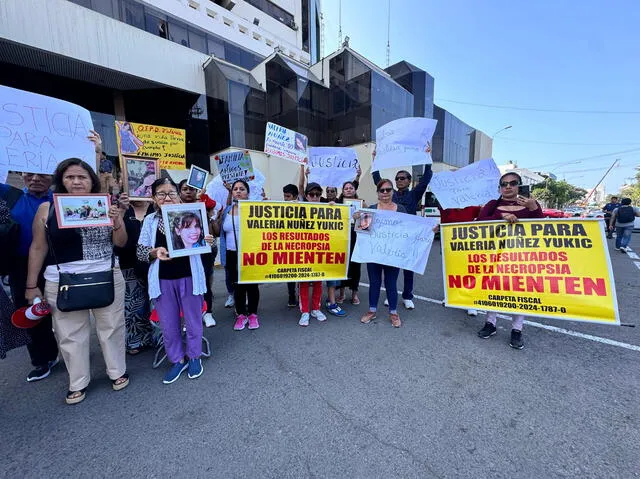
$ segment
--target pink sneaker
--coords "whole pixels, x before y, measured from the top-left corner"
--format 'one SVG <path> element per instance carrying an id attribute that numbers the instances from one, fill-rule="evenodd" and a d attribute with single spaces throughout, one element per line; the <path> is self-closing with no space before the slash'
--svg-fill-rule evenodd
<path id="1" fill-rule="evenodd" d="M 260 327 L 258 318 L 257 314 L 250 314 L 248 318 L 248 322 L 249 324 L 248 328 L 251 330 L 257 329 Z"/>
<path id="2" fill-rule="evenodd" d="M 249 320 L 245 315 L 238 315 L 236 321 L 234 325 L 234 330 L 239 331 L 244 329 L 246 324 L 250 321 Z"/>

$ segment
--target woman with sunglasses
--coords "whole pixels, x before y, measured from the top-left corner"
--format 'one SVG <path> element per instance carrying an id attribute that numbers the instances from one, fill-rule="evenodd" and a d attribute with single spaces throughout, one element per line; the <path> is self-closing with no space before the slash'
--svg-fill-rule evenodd
<path id="1" fill-rule="evenodd" d="M 250 191 L 249 184 L 243 180 L 237 180 L 230 185 L 224 184 L 229 190 L 229 194 L 234 203 L 219 211 L 217 219 L 211 223 L 213 233 L 220 238 L 220 246 L 221 258 L 225 258 L 224 266 L 234 289 L 234 299 L 237 317 L 234 326 L 234 330 L 239 331 L 245 329 L 246 325 L 251 330 L 260 328 L 257 312 L 260 297 L 258 284 L 238 284 L 238 250 L 240 227 L 238 201 L 248 199 Z"/>
<path id="2" fill-rule="evenodd" d="M 510 223 L 516 223 L 522 218 L 543 218 L 543 214 L 540 206 L 535 199 L 523 197 L 518 194 L 522 180 L 518 174 L 510 172 L 503 174 L 499 181 L 501 196 L 496 200 L 492 200 L 483 207 L 478 216 L 477 221 L 496 220 L 504 220 Z M 515 315 L 513 320 L 510 343 L 511 348 L 523 349 L 522 330 L 524 319 L 524 315 Z M 496 312 L 488 312 L 486 324 L 478 333 L 479 337 L 486 339 L 496 334 Z"/>
<path id="3" fill-rule="evenodd" d="M 398 297 L 397 281 L 400 269 L 396 267 L 374 263 L 367 263 L 367 269 L 370 283 L 369 294 L 369 311 L 363 315 L 360 321 L 365 324 L 376 318 L 377 306 L 379 300 L 382 282 L 382 277 L 384 272 L 384 280 L 389 306 L 390 320 L 393 327 L 399 328 L 401 324 L 397 309 Z M 378 203 L 368 207 L 371 209 L 407 213 L 406 209 L 402 205 L 392 202 L 393 189 L 393 185 L 390 179 L 382 179 L 377 184 Z"/>
<path id="4" fill-rule="evenodd" d="M 203 367 L 201 362 L 203 329 L 201 313 L 206 286 L 206 281 L 202 261 L 198 255 L 169 258 L 167 236 L 172 235 L 172 225 L 164 225 L 160 208 L 164 205 L 181 203 L 177 185 L 169 178 L 164 177 L 153 182 L 150 189 L 157 213 L 145 217 L 138 242 L 137 249 L 138 260 L 150 263 L 148 276 L 149 296 L 154 301 L 163 335 L 164 347 L 172 366 L 163 379 L 163 384 L 172 384 L 187 369 L 189 379 L 195 379 L 203 373 Z M 182 341 L 181 312 L 183 316 L 186 330 L 186 345 Z M 207 235 L 203 238 L 209 246 L 213 243 L 213 235 Z"/>

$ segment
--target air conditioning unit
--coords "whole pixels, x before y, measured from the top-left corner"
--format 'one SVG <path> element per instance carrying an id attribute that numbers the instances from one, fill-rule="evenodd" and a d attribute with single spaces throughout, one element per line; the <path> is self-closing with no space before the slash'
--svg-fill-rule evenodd
<path id="1" fill-rule="evenodd" d="M 231 0 L 210 0 L 214 3 L 230 11 L 235 6 L 235 2 Z"/>

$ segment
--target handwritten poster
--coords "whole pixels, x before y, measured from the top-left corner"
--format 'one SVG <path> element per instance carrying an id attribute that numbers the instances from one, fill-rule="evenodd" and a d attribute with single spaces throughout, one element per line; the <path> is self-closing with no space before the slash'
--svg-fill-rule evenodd
<path id="1" fill-rule="evenodd" d="M 68 158 L 73 157 L 82 159 L 95 169 L 96 165 L 95 147 L 87 138 L 93 125 L 89 111 L 77 105 L 58 99 L 0 85 L 0 171 L 9 170 L 24 172 L 52 174 L 59 163 Z"/>
<path id="2" fill-rule="evenodd" d="M 123 121 L 115 121 L 117 143 L 120 155 L 137 156 L 159 159 L 161 169 L 186 169 L 186 133 L 184 129 L 166 127 L 142 124 Z"/>
<path id="3" fill-rule="evenodd" d="M 359 223 L 356 245 L 352 257 L 352 261 L 363 263 L 376 263 L 413 271 L 419 274 L 424 274 L 428 257 L 431 249 L 434 237 L 433 229 L 438 222 L 436 218 L 428 218 L 402 213 L 372 209 L 362 209 L 359 213 L 367 216 L 366 221 Z"/>
<path id="4" fill-rule="evenodd" d="M 220 175 L 223 181 L 229 183 L 239 179 L 250 181 L 255 178 L 251 157 L 249 151 L 233 151 L 216 155 L 214 158 Z"/>
<path id="5" fill-rule="evenodd" d="M 435 173 L 430 183 L 430 189 L 435 195 L 442 208 L 463 208 L 469 206 L 483 205 L 499 196 L 498 183 L 501 174 L 493 159 L 486 159 L 471 164 L 455 171 L 446 171 Z"/>
<path id="6" fill-rule="evenodd" d="M 268 121 L 265 133 L 265 140 L 264 153 L 272 155 L 300 164 L 307 164 L 308 159 L 307 154 L 307 137 L 301 134 Z"/>
<path id="7" fill-rule="evenodd" d="M 323 186 L 328 186 L 341 187 L 344 182 L 354 180 L 357 172 L 358 164 L 358 160 L 356 152 L 353 148 L 339 147 L 313 147 L 309 149 L 309 160 L 308 164 L 310 171 L 309 182 L 315 182 Z"/>
<path id="8" fill-rule="evenodd" d="M 418 117 L 407 117 L 390 122 L 376 130 L 376 157 L 373 163 L 372 171 L 378 171 L 382 169 L 403 167 L 414 165 L 432 164 L 431 151 L 431 142 L 438 120 Z"/>

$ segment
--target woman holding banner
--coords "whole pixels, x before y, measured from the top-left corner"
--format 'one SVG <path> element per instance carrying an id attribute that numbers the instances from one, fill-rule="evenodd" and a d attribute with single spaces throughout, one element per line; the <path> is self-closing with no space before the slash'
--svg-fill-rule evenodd
<path id="1" fill-rule="evenodd" d="M 519 187 L 522 183 L 521 177 L 517 173 L 509 172 L 501 176 L 499 181 L 500 197 L 496 200 L 492 200 L 483 207 L 478 216 L 477 221 L 498 220 L 504 220 L 510 223 L 516 223 L 522 218 L 543 218 L 543 214 L 540 206 L 535 199 L 518 195 Z M 510 342 L 511 347 L 517 349 L 523 349 L 522 330 L 524 319 L 524 315 L 515 315 L 513 321 Z M 496 322 L 497 312 L 487 312 L 487 320 L 484 326 L 478 333 L 479 337 L 486 339 L 496 334 Z"/>
<path id="2" fill-rule="evenodd" d="M 402 324 L 397 310 L 398 296 L 397 282 L 400 270 L 396 267 L 374 263 L 367 263 L 367 269 L 370 283 L 369 294 L 369 311 L 363 315 L 360 321 L 365 324 L 376 318 L 377 306 L 379 300 L 382 282 L 383 273 L 390 314 L 389 318 L 393 327 L 399 328 Z M 388 179 L 381 179 L 377 184 L 378 203 L 369 207 L 370 209 L 374 209 L 404 213 L 407 212 L 403 205 L 397 204 L 392 201 L 393 189 L 393 183 Z"/>
<path id="3" fill-rule="evenodd" d="M 233 200 L 233 203 L 220 211 L 216 220 L 211 223 L 213 233 L 220 237 L 220 246 L 221 256 L 226 258 L 225 269 L 229 275 L 230 281 L 234 286 L 234 298 L 237 317 L 234 326 L 234 330 L 239 331 L 244 329 L 247 324 L 249 329 L 259 329 L 259 319 L 257 312 L 259 301 L 259 289 L 258 284 L 238 284 L 239 273 L 238 268 L 238 249 L 240 230 L 240 224 L 238 216 L 238 200 L 248 200 L 250 189 L 248 183 L 243 180 L 235 180 L 228 191 Z"/>
<path id="4" fill-rule="evenodd" d="M 360 301 L 358 297 L 358 289 L 361 276 L 361 264 L 350 260 L 348 267 L 348 279 L 342 281 L 339 295 L 337 299 L 338 304 L 343 303 L 345 298 L 345 287 L 349 287 L 352 293 L 351 301 L 353 305 L 359 305 Z M 337 199 L 337 203 L 344 204 L 346 199 L 352 206 L 352 214 L 355 213 L 354 209 L 358 209 L 357 202 L 350 202 L 350 200 L 359 200 L 357 193 L 359 172 L 360 170 L 358 167 L 358 176 L 356 180 L 343 183 L 341 196 Z M 350 252 L 350 258 L 353 254 L 357 235 L 354 228 L 354 224 L 352 221 L 351 229 Z M 361 199 L 363 208 L 367 207 L 365 202 Z"/>

